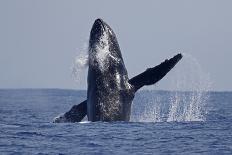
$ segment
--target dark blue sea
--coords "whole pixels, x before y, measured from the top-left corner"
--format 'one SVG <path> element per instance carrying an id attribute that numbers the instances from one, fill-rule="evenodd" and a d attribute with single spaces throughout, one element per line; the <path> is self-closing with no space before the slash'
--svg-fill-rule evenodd
<path id="1" fill-rule="evenodd" d="M 86 91 L 54 89 L 2 89 L 0 92 L 0 155 L 11 154 L 23 155 L 40 154 L 104 154 L 108 155 L 119 154 L 182 154 L 186 155 L 193 154 L 232 154 L 232 92 L 186 92 L 164 91 L 141 91 L 137 93 L 133 103 L 131 119 L 131 122 L 89 122 L 85 121 L 81 123 L 52 123 L 54 117 L 69 110 L 75 104 L 77 104 L 86 99 Z"/>

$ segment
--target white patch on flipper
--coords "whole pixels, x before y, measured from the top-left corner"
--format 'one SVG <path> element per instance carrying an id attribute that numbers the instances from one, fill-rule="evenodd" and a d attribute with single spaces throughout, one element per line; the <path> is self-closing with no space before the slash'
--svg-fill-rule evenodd
<path id="1" fill-rule="evenodd" d="M 68 122 L 63 112 L 62 114 L 60 114 L 56 117 L 53 119 L 53 123 L 63 123 Z"/>

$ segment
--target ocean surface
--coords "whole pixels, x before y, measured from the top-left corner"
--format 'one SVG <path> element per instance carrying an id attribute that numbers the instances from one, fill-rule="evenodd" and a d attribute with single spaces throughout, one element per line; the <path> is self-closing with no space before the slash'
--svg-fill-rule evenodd
<path id="1" fill-rule="evenodd" d="M 54 89 L 0 89 L 0 155 L 11 154 L 50 154 L 104 154 L 108 155 L 119 154 L 182 154 L 186 155 L 193 154 L 232 154 L 232 92 L 186 92 L 164 91 L 141 91 L 137 93 L 133 103 L 131 119 L 131 122 L 89 122 L 85 121 L 80 123 L 52 123 L 54 117 L 69 110 L 74 104 L 78 104 L 86 98 L 86 91 Z"/>

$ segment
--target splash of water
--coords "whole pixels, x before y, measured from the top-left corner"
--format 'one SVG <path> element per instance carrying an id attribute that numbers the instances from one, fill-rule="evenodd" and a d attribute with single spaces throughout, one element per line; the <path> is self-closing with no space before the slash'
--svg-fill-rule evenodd
<path id="1" fill-rule="evenodd" d="M 171 91 L 160 92 L 160 91 L 149 90 L 142 99 L 141 99 L 140 95 L 136 100 L 142 100 L 135 104 L 141 104 L 139 105 L 133 105 L 132 110 L 135 109 L 132 113 L 132 121 L 147 122 L 165 122 L 178 121 L 176 122 L 185 121 L 205 121 L 205 117 L 207 112 L 206 107 L 207 101 L 209 97 L 209 93 L 208 92 L 210 88 L 211 82 L 208 74 L 203 71 L 201 66 L 195 58 L 188 54 L 184 54 L 183 59 L 179 63 L 171 72 L 172 75 L 170 89 Z M 141 108 L 135 108 L 139 106 Z M 135 112 L 138 110 L 140 112 Z"/>
<path id="2" fill-rule="evenodd" d="M 137 93 L 138 97 L 136 96 L 135 102 L 138 101 L 138 102 L 143 104 L 143 108 L 142 108 L 135 103 L 132 104 L 132 112 L 131 119 L 129 119 L 133 122 L 162 122 L 161 115 L 161 105 L 160 105 L 162 101 L 159 95 L 156 95 L 156 97 L 148 98 L 146 97 L 149 96 L 149 97 L 154 95 L 154 92 L 150 90 L 149 91 L 145 91 L 145 94 L 141 94 L 141 96 L 138 94 Z"/>
<path id="3" fill-rule="evenodd" d="M 90 53 L 89 60 L 91 65 L 93 66 L 97 66 L 98 70 L 99 68 L 101 72 L 102 72 L 106 71 L 109 67 L 110 63 L 112 63 L 112 60 L 115 63 L 119 63 L 120 61 L 117 57 L 112 54 L 115 52 L 110 52 L 110 46 L 111 42 L 110 41 L 108 33 L 107 35 L 108 30 L 110 34 L 111 30 L 107 28 L 107 30 L 103 32 L 100 38 L 99 37 L 99 41 L 96 42 L 93 49 L 90 49 Z M 112 48 L 111 50 L 113 50 Z"/>
<path id="4" fill-rule="evenodd" d="M 205 120 L 205 116 L 207 112 L 205 108 L 207 101 L 209 97 L 209 93 L 206 93 L 209 91 L 211 83 L 210 79 L 208 74 L 205 73 L 197 60 L 192 56 L 188 54 L 184 54 L 184 59 L 186 59 L 182 62 L 186 64 L 187 65 L 182 64 L 182 67 L 179 67 L 179 70 L 175 70 L 177 71 L 177 77 L 173 78 L 173 82 L 172 87 L 179 91 L 177 91 L 173 93 L 174 94 L 170 96 L 170 107 L 167 121 L 203 121 Z M 184 92 L 182 91 L 187 91 L 188 92 Z"/>
<path id="5" fill-rule="evenodd" d="M 98 66 L 98 68 L 103 72 L 107 67 L 108 69 L 108 57 L 110 56 L 108 40 L 108 36 L 107 36 L 106 32 L 103 32 L 102 36 L 100 37 L 98 43 L 97 41 L 94 47 L 94 49 L 90 49 L 90 58 L 89 56 L 90 64 L 93 66 Z"/>
<path id="6" fill-rule="evenodd" d="M 109 51 L 108 38 L 106 32 L 104 32 L 99 41 L 95 46 L 94 52 L 90 50 L 94 50 L 93 49 L 89 49 L 88 42 L 84 43 L 84 46 L 80 49 L 78 49 L 78 55 L 75 57 L 74 62 L 71 68 L 72 72 L 72 76 L 77 84 L 80 85 L 82 84 L 85 79 L 86 81 L 86 73 L 84 73 L 90 62 L 93 65 L 97 65 L 101 71 L 104 71 L 106 69 L 109 62 L 108 61 L 108 57 L 111 56 Z M 95 59 L 97 62 L 97 64 L 94 63 Z"/>
<path id="7" fill-rule="evenodd" d="M 78 50 L 78 55 L 75 57 L 74 62 L 71 68 L 72 72 L 72 76 L 75 81 L 76 82 L 78 83 L 76 84 L 80 84 L 84 81 L 82 80 L 86 80 L 86 76 L 85 76 L 86 74 L 84 72 L 88 66 L 88 45 L 86 44 L 84 44 L 83 48 L 80 50 Z"/>

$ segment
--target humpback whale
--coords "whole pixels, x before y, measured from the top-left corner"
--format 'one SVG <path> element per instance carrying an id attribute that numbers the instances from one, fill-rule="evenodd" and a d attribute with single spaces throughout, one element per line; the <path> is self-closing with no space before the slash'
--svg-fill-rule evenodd
<path id="1" fill-rule="evenodd" d="M 69 111 L 62 115 L 55 118 L 53 122 L 80 122 L 87 114 L 88 121 L 129 121 L 131 112 L 131 105 L 134 98 L 135 94 L 138 90 L 144 86 L 154 84 L 163 78 L 178 62 L 182 58 L 182 54 L 179 53 L 170 59 L 167 59 L 163 62 L 155 67 L 149 68 L 142 73 L 130 79 L 129 79 L 128 75 L 117 39 L 115 34 L 110 26 L 101 19 L 96 19 L 93 25 L 90 33 L 88 54 L 89 64 L 87 81 L 88 85 L 87 92 L 87 100 L 84 101 L 77 105 L 74 105 Z"/>

